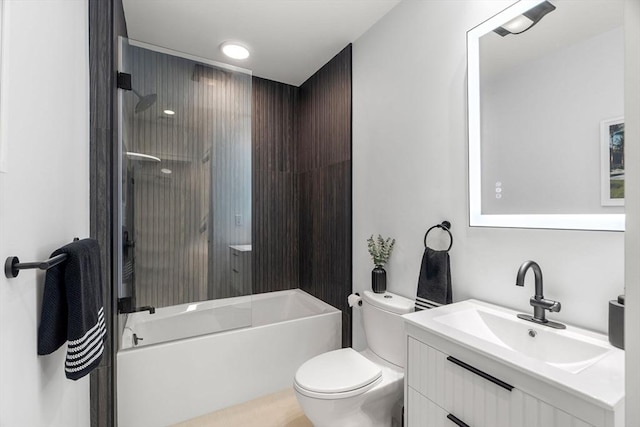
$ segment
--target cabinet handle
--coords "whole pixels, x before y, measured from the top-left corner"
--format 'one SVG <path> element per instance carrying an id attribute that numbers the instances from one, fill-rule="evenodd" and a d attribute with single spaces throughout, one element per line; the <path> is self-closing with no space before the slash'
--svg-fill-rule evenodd
<path id="1" fill-rule="evenodd" d="M 469 425 L 458 419 L 458 418 L 451 414 L 448 414 L 447 417 L 450 420 L 458 426 L 461 427 L 470 427 Z"/>
<path id="2" fill-rule="evenodd" d="M 511 392 L 514 387 L 509 384 L 486 373 L 451 356 L 447 356 L 447 360 L 487 380 Z"/>

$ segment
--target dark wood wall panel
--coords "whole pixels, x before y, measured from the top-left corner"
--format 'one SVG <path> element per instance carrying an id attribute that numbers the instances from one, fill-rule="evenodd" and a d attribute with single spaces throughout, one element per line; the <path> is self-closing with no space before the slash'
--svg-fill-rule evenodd
<path id="1" fill-rule="evenodd" d="M 348 46 L 309 79 L 300 88 L 253 77 L 252 141 L 253 147 L 253 288 L 255 293 L 295 288 L 300 288 L 342 310 L 343 316 L 343 346 L 351 346 L 351 311 L 346 302 L 352 289 L 351 220 L 352 216 L 351 187 L 351 46 Z"/>
<path id="2" fill-rule="evenodd" d="M 351 62 L 352 52 L 350 44 L 303 84 L 300 88 L 300 104 L 298 120 L 297 169 L 299 173 L 299 194 L 300 200 L 299 219 L 300 235 L 299 240 L 300 288 L 342 310 L 343 316 L 343 347 L 351 346 L 351 311 L 346 300 L 352 289 L 352 224 L 351 175 L 351 92 Z"/>
<path id="3" fill-rule="evenodd" d="M 295 171 L 295 119 L 297 112 L 298 88 L 281 83 L 254 77 L 252 87 L 252 172 L 253 230 L 252 234 L 253 254 L 253 293 L 258 293 L 299 288 L 298 253 L 298 181 Z"/>
<path id="4" fill-rule="evenodd" d="M 349 45 L 311 77 L 300 87 L 299 129 L 297 157 L 297 172 L 304 172 L 323 167 L 351 159 L 351 45 Z"/>
<path id="5" fill-rule="evenodd" d="M 352 289 L 351 243 L 352 237 L 351 228 L 351 162 L 349 160 L 302 173 L 299 177 L 300 199 L 300 288 L 342 310 L 342 326 L 343 346 L 347 347 L 351 345 L 351 309 L 347 304 L 347 298 Z"/>
<path id="6" fill-rule="evenodd" d="M 285 172 L 295 172 L 295 153 L 296 149 L 295 132 L 295 118 L 298 114 L 298 88 L 286 84 L 260 78 L 254 77 L 252 81 L 253 86 L 252 124 L 253 164 L 254 170 Z"/>
<path id="7" fill-rule="evenodd" d="M 117 135 L 114 118 L 117 111 L 116 97 L 117 41 L 119 35 L 127 36 L 126 24 L 121 0 L 90 0 L 88 5 L 89 25 L 90 107 L 90 236 L 98 240 L 101 248 L 103 299 L 107 333 L 104 355 L 98 368 L 90 374 L 90 414 L 92 427 L 108 427 L 115 426 L 114 410 L 116 398 L 115 370 L 117 343 L 116 322 L 117 298 L 113 278 L 113 235 L 112 231 L 114 191 L 115 179 L 113 172 L 115 153 L 114 149 Z"/>

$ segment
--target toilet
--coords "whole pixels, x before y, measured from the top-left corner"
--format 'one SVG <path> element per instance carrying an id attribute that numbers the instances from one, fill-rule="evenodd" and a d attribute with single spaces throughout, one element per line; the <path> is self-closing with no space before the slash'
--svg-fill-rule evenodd
<path id="1" fill-rule="evenodd" d="M 404 323 L 401 315 L 414 311 L 414 301 L 388 292 L 379 294 L 364 290 L 363 299 L 363 320 L 368 349 L 358 352 L 349 347 L 321 354 L 305 362 L 296 372 L 294 382 L 294 390 L 301 407 L 315 427 L 390 427 L 394 418 L 394 425 L 400 426 L 406 349 Z"/>

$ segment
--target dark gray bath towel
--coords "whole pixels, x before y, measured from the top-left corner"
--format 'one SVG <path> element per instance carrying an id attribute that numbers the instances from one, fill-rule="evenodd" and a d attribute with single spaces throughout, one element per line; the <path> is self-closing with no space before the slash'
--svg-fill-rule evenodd
<path id="1" fill-rule="evenodd" d="M 448 304 L 452 302 L 452 294 L 450 264 L 450 259 L 448 251 L 439 251 L 426 247 L 423 255 L 417 290 L 416 309 L 420 309 L 433 308 L 444 304 Z"/>
<path id="2" fill-rule="evenodd" d="M 83 239 L 69 244 L 53 252 L 52 257 L 61 254 L 67 254 L 67 260 L 47 270 L 44 288 L 41 319 L 38 332 L 38 355 L 51 354 L 67 341 L 67 352 L 65 366 L 66 378 L 76 380 L 86 375 L 99 364 L 102 357 L 106 332 L 102 300 L 100 250 L 97 241 L 93 239 Z"/>

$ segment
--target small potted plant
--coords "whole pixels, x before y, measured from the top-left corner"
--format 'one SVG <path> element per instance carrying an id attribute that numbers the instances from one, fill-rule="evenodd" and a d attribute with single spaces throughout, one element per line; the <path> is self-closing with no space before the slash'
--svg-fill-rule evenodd
<path id="1" fill-rule="evenodd" d="M 395 243 L 395 239 L 387 238 L 386 240 L 380 235 L 374 240 L 373 234 L 367 241 L 368 245 L 368 250 L 373 260 L 375 268 L 372 271 L 372 290 L 376 293 L 384 293 L 386 290 L 386 272 L 383 267 L 388 261 L 393 249 Z"/>

